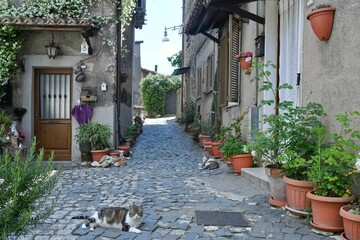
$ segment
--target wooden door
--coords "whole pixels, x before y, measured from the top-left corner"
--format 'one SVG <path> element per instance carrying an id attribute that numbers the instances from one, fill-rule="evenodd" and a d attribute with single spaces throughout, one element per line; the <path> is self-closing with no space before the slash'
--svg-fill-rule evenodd
<path id="1" fill-rule="evenodd" d="M 72 89 L 72 69 L 36 69 L 35 74 L 35 122 L 34 120 L 35 136 L 37 137 L 38 147 L 43 147 L 48 155 L 53 151 L 55 155 L 55 160 L 71 160 L 71 148 L 72 144 L 71 123 L 71 105 L 72 101 L 71 97 Z"/>

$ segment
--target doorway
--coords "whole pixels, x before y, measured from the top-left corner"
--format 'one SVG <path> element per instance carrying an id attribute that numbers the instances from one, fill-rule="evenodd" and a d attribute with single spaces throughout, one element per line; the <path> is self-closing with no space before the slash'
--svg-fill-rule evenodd
<path id="1" fill-rule="evenodd" d="M 71 116 L 72 94 L 72 69 L 64 69 L 49 68 L 45 69 L 35 69 L 35 90 L 34 88 L 35 96 L 34 127 L 39 149 L 40 148 L 44 148 L 47 156 L 53 152 L 55 156 L 55 160 L 71 160 L 72 136 Z"/>

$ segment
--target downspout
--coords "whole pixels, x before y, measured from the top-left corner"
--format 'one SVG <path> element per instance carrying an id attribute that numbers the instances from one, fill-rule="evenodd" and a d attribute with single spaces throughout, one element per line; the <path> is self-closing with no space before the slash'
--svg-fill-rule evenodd
<path id="1" fill-rule="evenodd" d="M 298 40 L 298 47 L 297 52 L 298 50 L 297 56 L 298 54 L 297 63 L 297 79 L 296 83 L 297 89 L 296 87 L 297 94 L 296 105 L 297 107 L 301 107 L 302 105 L 302 92 L 301 82 L 302 62 L 302 50 L 303 30 L 303 25 L 304 21 L 303 14 L 303 2 L 301 1 L 299 1 L 298 10 Z"/>
<path id="2" fill-rule="evenodd" d="M 121 29 L 121 20 L 122 0 L 118 0 L 116 4 L 117 11 L 116 14 L 118 21 L 116 25 L 116 34 L 117 32 L 116 43 L 117 48 L 116 55 L 116 95 L 115 104 L 116 102 L 115 116 L 116 130 L 117 136 L 115 140 L 116 147 L 117 146 L 119 146 L 123 138 L 121 134 L 121 105 L 120 101 L 121 97 L 121 44 L 122 40 Z"/>

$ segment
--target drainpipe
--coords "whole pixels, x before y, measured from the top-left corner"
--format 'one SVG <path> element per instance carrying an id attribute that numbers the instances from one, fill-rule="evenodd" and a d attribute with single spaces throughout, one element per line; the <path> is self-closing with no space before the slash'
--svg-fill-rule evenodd
<path id="1" fill-rule="evenodd" d="M 296 89 L 297 93 L 296 106 L 301 107 L 302 105 L 302 91 L 301 82 L 302 62 L 302 49 L 303 29 L 303 22 L 304 24 L 303 11 L 304 5 L 303 1 L 299 1 L 298 10 L 298 36 L 299 41 L 298 42 L 298 47 L 297 52 L 298 50 L 297 56 L 298 54 L 297 63 L 297 84 L 296 82 L 297 87 Z"/>
<path id="2" fill-rule="evenodd" d="M 121 10 L 122 0 L 118 0 L 116 4 L 116 16 L 119 21 L 116 25 L 116 30 L 117 34 L 116 43 L 117 48 L 116 55 L 116 97 L 115 101 L 116 105 L 115 114 L 115 119 L 117 138 L 116 136 L 115 142 L 116 146 L 119 146 L 123 138 L 121 134 L 121 104 L 120 100 L 121 96 L 121 19 L 120 21 L 121 14 Z"/>

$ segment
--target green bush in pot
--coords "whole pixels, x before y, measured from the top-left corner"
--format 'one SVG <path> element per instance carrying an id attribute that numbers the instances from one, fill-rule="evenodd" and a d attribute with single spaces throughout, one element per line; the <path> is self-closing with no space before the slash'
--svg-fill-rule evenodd
<path id="1" fill-rule="evenodd" d="M 308 173 L 309 180 L 315 183 L 315 194 L 320 196 L 335 197 L 345 197 L 351 195 L 350 187 L 355 170 L 355 166 L 357 155 L 360 150 L 359 142 L 360 138 L 360 132 L 351 128 L 352 119 L 360 116 L 360 112 L 349 110 L 343 114 L 339 114 L 335 117 L 341 125 L 340 133 L 335 133 L 327 132 L 325 128 L 322 127 L 315 129 L 315 137 L 317 141 L 316 148 L 316 153 L 311 157 L 310 166 Z"/>
<path id="2" fill-rule="evenodd" d="M 109 141 L 112 134 L 111 130 L 109 126 L 104 124 L 96 123 L 90 122 L 92 123 L 87 124 L 89 132 L 91 148 L 94 150 L 100 150 L 105 149 L 110 147 L 110 145 Z"/>

